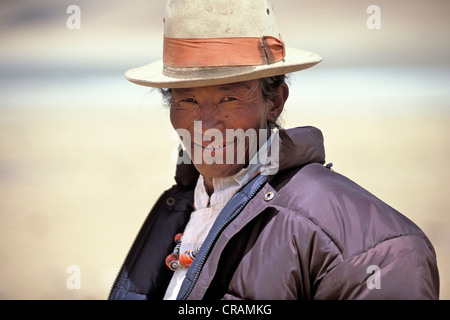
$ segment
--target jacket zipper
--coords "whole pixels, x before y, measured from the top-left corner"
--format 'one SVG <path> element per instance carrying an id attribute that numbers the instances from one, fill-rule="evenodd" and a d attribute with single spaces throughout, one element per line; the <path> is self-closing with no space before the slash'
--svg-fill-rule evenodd
<path id="1" fill-rule="evenodd" d="M 206 254 L 203 255 L 202 259 L 199 264 L 199 266 L 194 276 L 193 280 L 190 284 L 188 289 L 184 296 L 179 299 L 181 300 L 186 300 L 191 293 L 198 280 L 200 274 L 208 256 L 210 251 L 215 243 L 218 237 L 222 232 L 225 227 L 238 215 L 240 214 L 245 207 L 255 195 L 259 192 L 262 187 L 267 181 L 267 176 L 260 176 L 266 177 L 266 179 L 262 179 L 251 194 L 219 228 L 208 245 L 206 249 Z"/>
<path id="2" fill-rule="evenodd" d="M 124 267 L 125 264 L 130 254 L 131 250 L 143 228 L 144 224 L 148 221 L 146 220 L 153 219 L 150 217 L 157 203 L 159 203 L 162 197 L 164 196 L 165 192 L 163 192 L 157 199 L 154 203 L 151 209 L 146 217 L 142 223 L 129 248 L 126 255 L 124 260 L 121 265 L 118 272 L 117 273 L 114 281 L 110 288 L 108 296 L 108 300 L 110 299 L 112 292 L 113 289 L 118 279 L 119 281 L 119 276 Z"/>

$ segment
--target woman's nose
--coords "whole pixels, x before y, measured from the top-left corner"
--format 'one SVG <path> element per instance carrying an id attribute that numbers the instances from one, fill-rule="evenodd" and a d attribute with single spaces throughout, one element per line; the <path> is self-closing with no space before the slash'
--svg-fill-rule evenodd
<path id="1" fill-rule="evenodd" d="M 226 128 L 222 113 L 220 111 L 219 107 L 215 106 L 211 104 L 206 105 L 202 106 L 201 105 L 199 115 L 197 121 L 201 121 L 202 127 L 202 135 L 206 131 L 210 129 L 216 129 L 224 132 Z"/>

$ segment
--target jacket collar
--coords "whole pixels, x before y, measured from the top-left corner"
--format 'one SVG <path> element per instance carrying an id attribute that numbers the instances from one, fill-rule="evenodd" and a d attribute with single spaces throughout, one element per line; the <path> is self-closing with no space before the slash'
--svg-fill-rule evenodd
<path id="1" fill-rule="evenodd" d="M 307 127 L 300 127 L 289 129 L 285 129 L 279 130 L 279 139 L 280 143 L 279 148 L 279 171 L 290 169 L 298 166 L 302 166 L 311 163 L 325 163 L 325 153 L 323 141 L 323 136 L 320 130 L 314 127 L 309 126 Z M 177 165 L 175 179 L 178 185 L 184 188 L 195 188 L 199 174 L 192 163 L 182 163 Z"/>
<path id="2" fill-rule="evenodd" d="M 318 163 L 325 164 L 325 154 L 323 136 L 320 130 L 314 127 L 309 126 L 307 127 L 300 127 L 284 130 L 280 130 L 280 158 L 279 160 L 280 164 L 279 169 L 280 171 L 312 163 Z"/>

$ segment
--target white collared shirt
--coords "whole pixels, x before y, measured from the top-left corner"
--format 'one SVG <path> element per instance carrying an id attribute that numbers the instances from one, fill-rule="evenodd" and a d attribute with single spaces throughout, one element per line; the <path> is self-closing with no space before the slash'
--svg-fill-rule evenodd
<path id="1" fill-rule="evenodd" d="M 213 178 L 214 191 L 210 198 L 207 193 L 204 184 L 204 178 L 200 174 L 194 193 L 194 206 L 195 210 L 191 214 L 190 219 L 184 231 L 180 248 L 180 254 L 188 250 L 194 250 L 203 243 L 216 219 L 226 204 L 237 191 L 245 185 L 258 174 L 264 171 L 267 167 L 262 164 L 258 160 L 258 152 L 248 166 L 233 176 L 221 178 Z M 175 271 L 164 296 L 164 300 L 175 300 L 181 287 L 181 285 L 188 269 L 184 268 Z M 267 143 L 263 147 L 270 145 L 273 133 Z"/>

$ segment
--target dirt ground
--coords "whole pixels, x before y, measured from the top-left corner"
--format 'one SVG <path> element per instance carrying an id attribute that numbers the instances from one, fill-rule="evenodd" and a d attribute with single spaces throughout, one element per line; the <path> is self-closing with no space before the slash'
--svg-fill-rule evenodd
<path id="1" fill-rule="evenodd" d="M 171 155 L 178 142 L 173 138 L 166 110 L 149 106 L 129 108 L 46 108 L 0 109 L 0 295 L 0 299 L 105 299 L 124 257 L 149 209 L 162 191 L 173 183 L 174 168 Z M 449 171 L 447 166 L 450 153 L 449 117 L 446 113 L 395 117 L 382 116 L 366 117 L 318 117 L 288 111 L 285 115 L 285 128 L 300 125 L 316 125 L 324 132 L 328 162 L 334 163 L 334 170 L 349 177 L 403 213 L 421 227 L 430 238 L 436 249 L 441 278 L 441 299 L 450 299 L 450 279 L 448 272 L 450 264 Z M 71 266 L 79 267 L 78 288 L 71 285 L 74 275 Z"/>

